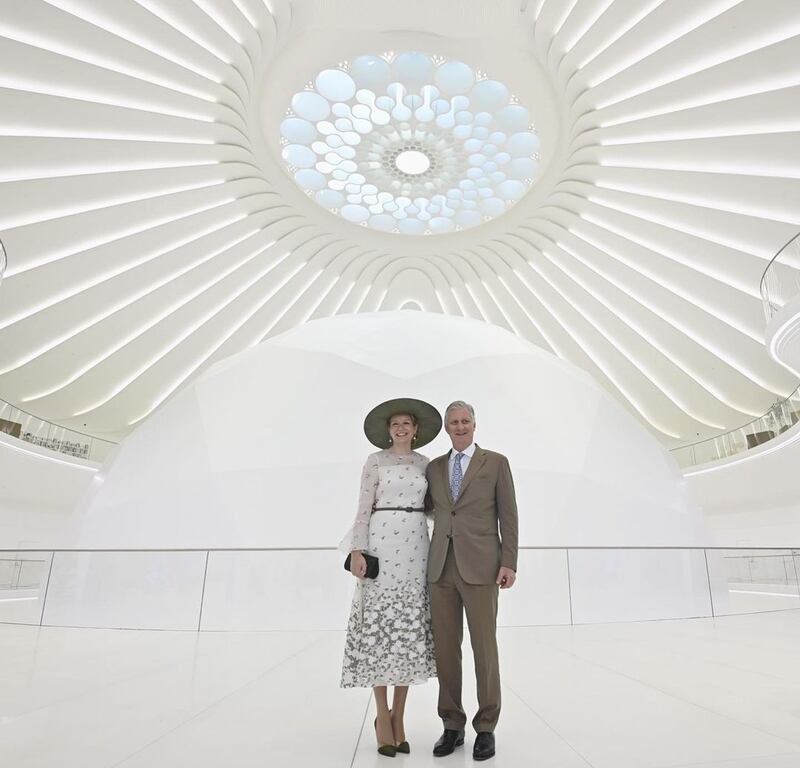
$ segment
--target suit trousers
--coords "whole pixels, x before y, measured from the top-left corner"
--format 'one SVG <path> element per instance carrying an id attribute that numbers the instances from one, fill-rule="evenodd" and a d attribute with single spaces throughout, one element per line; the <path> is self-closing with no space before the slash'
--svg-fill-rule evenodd
<path id="1" fill-rule="evenodd" d="M 501 699 L 498 652 L 496 638 L 496 621 L 498 601 L 498 588 L 496 584 L 476 585 L 465 583 L 458 570 L 451 541 L 443 570 L 438 582 L 429 583 L 433 632 L 439 685 L 438 714 L 443 719 L 445 728 L 459 730 L 464 728 L 467 720 L 462 703 L 462 665 L 463 615 L 465 611 L 473 651 L 479 708 L 472 722 L 476 732 L 493 732 L 499 718 Z"/>

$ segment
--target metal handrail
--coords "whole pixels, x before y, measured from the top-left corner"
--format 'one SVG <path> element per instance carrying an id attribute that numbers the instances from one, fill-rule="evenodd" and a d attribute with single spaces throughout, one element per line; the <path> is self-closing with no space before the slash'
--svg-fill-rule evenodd
<path id="1" fill-rule="evenodd" d="M 770 260 L 762 274 L 759 285 L 759 291 L 761 296 L 767 323 L 782 307 L 770 299 L 770 294 L 768 284 L 770 277 L 774 275 L 781 258 L 787 251 L 794 242 L 800 243 L 800 233 L 797 233 L 782 246 Z"/>
<path id="2" fill-rule="evenodd" d="M 768 439 L 750 447 L 733 441 L 733 436 L 758 435 L 773 431 L 772 439 L 793 426 L 800 421 L 800 385 L 786 398 L 779 399 L 762 415 L 740 426 L 715 436 L 669 450 L 676 457 L 682 455 L 678 452 L 688 452 L 691 462 L 677 462 L 682 466 L 689 466 L 725 458 L 764 444 Z M 701 459 L 696 458 L 701 446 L 710 446 L 715 449 L 711 458 L 704 458 L 705 454 L 701 454 Z M 782 424 L 780 416 L 786 416 Z M 788 414 L 796 416 L 797 420 L 793 421 L 792 416 Z"/>
<path id="3" fill-rule="evenodd" d="M 5 429 L 1 431 L 24 441 L 77 458 L 97 461 L 101 461 L 117 443 L 113 441 L 104 439 L 63 426 L 34 415 L 0 398 L 0 419 L 13 422 L 19 425 L 19 435 Z M 42 435 L 46 427 L 46 435 Z M 37 423 L 34 427 L 32 421 Z"/>

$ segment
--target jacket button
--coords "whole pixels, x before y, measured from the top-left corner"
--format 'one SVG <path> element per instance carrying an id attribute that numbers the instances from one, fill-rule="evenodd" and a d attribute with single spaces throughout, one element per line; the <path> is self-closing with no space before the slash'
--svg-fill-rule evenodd
<path id="1" fill-rule="evenodd" d="M 456 515 L 456 512 L 455 511 L 451 511 L 451 515 L 454 516 Z"/>

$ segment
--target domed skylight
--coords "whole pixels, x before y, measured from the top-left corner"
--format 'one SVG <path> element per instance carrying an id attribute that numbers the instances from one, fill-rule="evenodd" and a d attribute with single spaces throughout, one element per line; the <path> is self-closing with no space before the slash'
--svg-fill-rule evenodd
<path id="1" fill-rule="evenodd" d="M 352 222 L 383 231 L 410 234 L 444 233 L 475 226 L 499 215 L 525 195 L 537 174 L 539 139 L 532 126 L 529 110 L 518 103 L 505 84 L 491 79 L 464 63 L 407 51 L 398 55 L 363 55 L 334 69 L 322 70 L 307 89 L 292 96 L 290 115 L 281 124 L 283 157 L 296 183 L 322 206 Z"/>

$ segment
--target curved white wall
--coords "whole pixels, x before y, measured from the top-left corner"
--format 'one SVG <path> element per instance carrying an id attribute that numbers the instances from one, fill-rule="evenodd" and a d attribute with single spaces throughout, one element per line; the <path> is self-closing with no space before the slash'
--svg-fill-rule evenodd
<path id="1" fill-rule="evenodd" d="M 139 427 L 106 465 L 81 506 L 81 528 L 75 544 L 85 547 L 265 547 L 328 546 L 338 541 L 353 516 L 361 464 L 371 448 L 360 428 L 365 414 L 377 402 L 400 395 L 419 397 L 442 407 L 457 397 L 473 402 L 477 409 L 477 442 L 509 455 L 519 496 L 522 545 L 702 545 L 708 543 L 697 508 L 687 499 L 681 475 L 667 451 L 583 371 L 504 330 L 477 321 L 411 311 L 341 316 L 309 323 L 218 363 Z M 423 452 L 432 457 L 448 449 L 445 433 Z"/>
<path id="2" fill-rule="evenodd" d="M 703 509 L 705 520 L 719 546 L 744 547 L 787 547 L 800 548 L 800 480 L 797 475 L 800 464 L 800 423 L 778 437 L 759 447 L 723 461 L 685 470 L 687 488 L 692 497 Z"/>
<path id="3" fill-rule="evenodd" d="M 74 508 L 96 474 L 97 466 L 90 462 L 60 457 L 55 453 L 0 433 L 0 549 L 48 549 L 74 545 Z"/>

